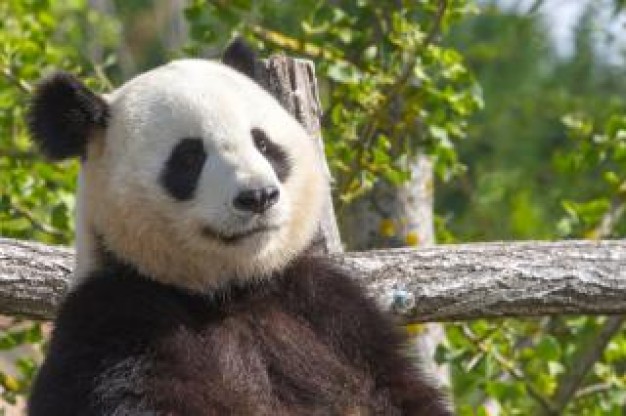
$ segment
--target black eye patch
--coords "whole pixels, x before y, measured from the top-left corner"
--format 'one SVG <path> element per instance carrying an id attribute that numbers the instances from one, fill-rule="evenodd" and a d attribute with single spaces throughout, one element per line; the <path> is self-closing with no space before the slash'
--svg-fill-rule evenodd
<path id="1" fill-rule="evenodd" d="M 290 173 L 291 167 L 286 153 L 282 147 L 270 141 L 266 133 L 262 130 L 258 128 L 252 128 L 251 133 L 255 145 L 261 154 L 263 154 L 269 162 L 274 170 L 278 178 L 281 182 L 285 182 Z"/>
<path id="2" fill-rule="evenodd" d="M 161 174 L 160 179 L 161 184 L 171 196 L 180 201 L 188 200 L 192 198 L 200 175 L 207 156 L 202 140 L 198 138 L 184 138 L 174 147 L 170 155 Z"/>

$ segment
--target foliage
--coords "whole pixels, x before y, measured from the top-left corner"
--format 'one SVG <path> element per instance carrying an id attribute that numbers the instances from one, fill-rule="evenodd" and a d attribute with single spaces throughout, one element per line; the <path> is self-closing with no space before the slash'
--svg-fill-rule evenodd
<path id="1" fill-rule="evenodd" d="M 34 374 L 37 368 L 40 354 L 24 354 L 15 361 L 13 371 L 8 372 L 4 369 L 0 367 L 0 398 L 10 404 L 16 404 L 18 397 L 27 393 L 31 383 Z M 33 345 L 37 351 L 43 341 L 42 327 L 39 323 L 27 322 L 18 322 L 13 323 L 10 328 L 5 331 L 0 331 L 0 353 L 7 352 L 28 345 Z M 0 415 L 2 411 L 2 407 L 0 407 Z"/>
<path id="2" fill-rule="evenodd" d="M 563 207 L 568 215 L 559 222 L 559 232 L 565 236 L 580 235 L 594 239 L 603 237 L 624 235 L 626 231 L 626 223 L 622 218 L 626 205 L 626 115 L 618 113 L 610 115 L 600 128 L 596 128 L 596 123 L 590 116 L 579 113 L 563 116 L 563 122 L 568 131 L 568 135 L 574 143 L 574 149 L 564 154 L 560 154 L 556 161 L 562 173 L 570 177 L 582 174 L 591 177 L 594 185 L 583 201 L 567 199 L 563 201 Z"/>
<path id="3" fill-rule="evenodd" d="M 112 22 L 87 9 L 87 1 L 55 2 L 48 0 L 7 0 L 0 3 L 0 105 L 0 235 L 14 238 L 32 239 L 55 244 L 67 244 L 73 240 L 74 185 L 76 181 L 77 162 L 69 162 L 53 165 L 42 160 L 27 138 L 24 119 L 26 105 L 35 82 L 54 69 L 85 75 L 87 70 L 92 76 L 86 79 L 94 88 L 102 89 L 107 80 L 103 75 L 104 68 L 91 62 L 87 56 L 91 46 L 83 40 L 96 36 L 102 48 L 115 41 L 116 27 Z M 0 397 L 10 403 L 14 403 L 18 396 L 27 392 L 36 364 L 33 351 L 24 347 L 31 345 L 38 352 L 42 339 L 41 324 L 15 321 L 5 329 L 0 326 L 0 353 L 17 349 L 30 352 L 20 356 L 11 368 L 0 368 Z M 110 65 L 113 61 L 97 64 Z"/>
<path id="4" fill-rule="evenodd" d="M 461 181 L 440 194 L 439 209 L 447 210 L 446 220 L 455 235 L 463 239 L 578 238 L 603 238 L 624 235 L 624 144 L 626 104 L 624 100 L 623 73 L 600 57 L 593 40 L 596 14 L 592 5 L 584 12 L 576 30 L 573 56 L 559 57 L 548 43 L 546 29 L 537 16 L 506 13 L 495 7 L 488 8 L 480 16 L 465 21 L 453 36 L 453 43 L 465 52 L 469 65 L 476 73 L 485 95 L 486 109 L 472 120 L 468 140 L 459 148 L 462 160 L 471 160 L 469 172 Z M 446 343 L 439 348 L 438 359 L 451 365 L 456 398 L 462 415 L 489 414 L 488 409 L 498 408 L 504 414 L 622 415 L 626 404 L 624 371 L 626 332 L 621 318 L 578 317 L 574 318 L 555 317 L 541 319 L 486 321 L 448 325 Z"/>
<path id="5" fill-rule="evenodd" d="M 507 415 L 546 414 L 591 415 L 621 415 L 625 402 L 626 377 L 620 369 L 626 358 L 626 337 L 622 330 L 607 343 L 597 336 L 607 327 L 608 318 L 586 317 L 572 318 L 552 318 L 521 320 L 480 321 L 448 325 L 446 343 L 438 348 L 437 359 L 451 365 L 456 397 L 461 415 L 481 414 L 490 405 L 499 408 Z M 575 382 L 575 375 L 584 360 L 595 353 L 599 355 L 580 381 Z M 574 385 L 572 397 L 564 395 L 565 388 Z"/>
<path id="6" fill-rule="evenodd" d="M 487 7 L 480 15 L 457 26 L 449 40 L 465 54 L 469 66 L 474 70 L 483 90 L 486 107 L 470 121 L 469 138 L 458 148 L 461 160 L 470 161 L 467 175 L 451 186 L 437 188 L 437 211 L 449 218 L 450 230 L 464 241 L 538 238 L 542 239 L 560 237 L 557 227 L 563 214 L 562 203 L 563 199 L 579 199 L 598 191 L 595 178 L 583 172 L 565 174 L 561 155 L 573 151 L 575 143 L 569 138 L 560 119 L 567 114 L 587 114 L 593 118 L 604 119 L 624 112 L 626 91 L 622 72 L 600 56 L 594 41 L 598 36 L 597 12 L 591 7 L 583 14 L 574 34 L 574 51 L 572 56 L 560 57 L 550 42 L 547 28 L 537 16 L 507 13 L 495 7 Z"/>
<path id="7" fill-rule="evenodd" d="M 213 41 L 218 33 L 230 33 L 236 29 L 269 51 L 278 50 L 315 58 L 319 78 L 323 81 L 324 127 L 327 155 L 336 180 L 339 200 L 348 202 L 368 191 L 377 180 L 387 180 L 397 185 L 409 177 L 408 162 L 416 151 L 426 151 L 435 157 L 437 173 L 446 178 L 463 170 L 454 150 L 454 143 L 465 136 L 468 116 L 481 106 L 480 91 L 458 50 L 440 45 L 440 35 L 461 18 L 474 10 L 471 2 L 465 0 L 443 1 L 399 1 L 397 7 L 390 8 L 384 3 L 371 0 L 327 2 L 306 2 L 277 9 L 275 1 L 242 2 L 226 7 L 222 2 L 196 0 L 186 11 L 196 43 L 190 48 L 197 51 L 198 45 Z"/>
<path id="8" fill-rule="evenodd" d="M 74 185 L 77 168 L 75 163 L 53 165 L 42 162 L 27 138 L 24 122 L 26 104 L 34 82 L 54 69 L 82 74 L 81 68 L 88 68 L 93 65 L 75 45 L 79 44 L 86 48 L 79 40 L 87 36 L 88 27 L 101 23 L 99 16 L 87 12 L 85 1 L 64 2 L 11 0 L 0 3 L 0 16 L 4 16 L 0 23 L 0 172 L 0 235 L 31 239 L 52 243 L 69 243 L 73 236 L 71 219 L 74 206 Z M 92 78 L 91 85 L 101 87 L 102 79 Z M 91 67 L 93 73 L 99 73 L 103 69 Z M 74 23 L 58 26 L 60 20 Z M 108 39 L 105 32 L 102 39 Z"/>

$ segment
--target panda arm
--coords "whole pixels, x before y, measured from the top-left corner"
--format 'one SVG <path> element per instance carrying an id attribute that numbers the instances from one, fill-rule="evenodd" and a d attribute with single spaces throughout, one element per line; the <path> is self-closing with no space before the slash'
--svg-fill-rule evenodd
<path id="1" fill-rule="evenodd" d="M 414 362 L 401 353 L 406 348 L 408 340 L 392 322 L 390 318 L 381 312 L 371 299 L 367 298 L 363 289 L 355 282 L 353 277 L 321 259 L 312 258 L 304 262 L 294 272 L 299 276 L 294 276 L 294 305 L 313 327 L 357 367 L 364 367 L 373 375 L 378 389 L 388 389 L 395 404 L 402 409 L 405 415 L 423 415 L 438 416 L 451 415 L 441 394 L 429 384 L 428 377 L 420 373 Z"/>

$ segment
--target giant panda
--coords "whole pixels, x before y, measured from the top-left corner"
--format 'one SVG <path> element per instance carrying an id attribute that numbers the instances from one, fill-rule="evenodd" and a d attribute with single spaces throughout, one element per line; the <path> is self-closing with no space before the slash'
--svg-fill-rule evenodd
<path id="1" fill-rule="evenodd" d="M 36 377 L 27 408 L 31 416 L 148 415 L 352 415 L 451 415 L 441 395 L 402 352 L 405 340 L 347 273 L 308 251 L 317 228 L 323 197 L 329 189 L 315 147 L 301 125 L 249 76 L 255 55 L 239 40 L 228 47 L 221 62 L 194 59 L 178 60 L 137 76 L 106 96 L 97 95 L 72 75 L 58 72 L 41 81 L 34 95 L 28 117 L 30 133 L 45 155 L 54 160 L 80 158 L 77 223 L 77 259 L 74 284 L 60 307 L 45 360 Z"/>

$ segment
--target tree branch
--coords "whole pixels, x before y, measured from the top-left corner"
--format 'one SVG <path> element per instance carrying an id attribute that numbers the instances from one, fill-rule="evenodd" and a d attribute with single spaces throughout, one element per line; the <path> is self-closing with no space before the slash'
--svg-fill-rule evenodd
<path id="1" fill-rule="evenodd" d="M 349 253 L 333 255 L 332 259 L 359 279 L 373 297 L 384 307 L 409 322 L 464 320 L 489 317 L 532 316 L 559 314 L 626 314 L 626 241 L 567 241 L 552 243 L 527 242 L 445 245 L 415 249 L 399 249 Z M 0 238 L 0 314 L 17 315 L 46 319 L 53 317 L 55 309 L 66 291 L 72 264 L 72 254 L 68 248 L 46 246 L 41 244 Z"/>
<path id="2" fill-rule="evenodd" d="M 502 367 L 514 378 L 523 384 L 530 395 L 547 412 L 551 411 L 553 405 L 548 398 L 544 396 L 540 390 L 530 382 L 522 370 L 516 366 L 513 362 L 502 355 L 497 350 L 497 349 L 489 345 L 477 337 L 467 326 L 463 325 L 462 330 L 465 337 L 471 341 L 481 352 L 494 358 L 498 363 Z"/>
<path id="3" fill-rule="evenodd" d="M 620 193 L 614 197 L 608 210 L 603 216 L 597 227 L 593 230 L 589 236 L 591 238 L 597 239 L 606 238 L 611 235 L 611 234 L 621 220 L 626 210 L 626 197 Z"/>
<path id="4" fill-rule="evenodd" d="M 25 81 L 17 77 L 12 71 L 10 67 L 6 66 L 0 66 L 0 73 L 9 81 L 23 92 L 27 94 L 32 93 L 33 88 Z"/>
<path id="5" fill-rule="evenodd" d="M 439 0 L 436 12 L 433 18 L 433 23 L 429 31 L 425 36 L 424 41 L 420 43 L 411 51 L 409 56 L 405 61 L 397 77 L 391 85 L 382 92 L 383 99 L 371 110 L 369 120 L 363 127 L 359 135 L 362 143 L 357 150 L 357 154 L 354 160 L 356 164 L 361 163 L 362 156 L 365 150 L 369 148 L 383 117 L 388 113 L 388 109 L 390 102 L 407 84 L 410 80 L 420 53 L 428 48 L 435 40 L 440 33 L 441 27 L 448 5 L 448 0 Z"/>
<path id="6" fill-rule="evenodd" d="M 535 0 L 534 2 L 529 8 L 527 12 L 528 15 L 534 14 L 538 12 L 544 4 L 545 2 L 545 0 Z"/>
<path id="7" fill-rule="evenodd" d="M 626 241 L 567 241 L 551 243 L 529 242 L 491 243 L 440 246 L 416 249 L 404 249 L 350 253 L 336 259 L 361 277 L 373 295 L 378 297 L 400 290 L 411 295 L 413 307 L 404 308 L 404 314 L 408 319 L 427 321 L 470 319 L 483 317 L 530 316 L 561 314 L 617 314 L 626 312 Z"/>
<path id="8" fill-rule="evenodd" d="M 575 357 L 570 371 L 562 375 L 560 379 L 558 389 L 554 395 L 552 411 L 543 413 L 546 415 L 561 415 L 571 400 L 575 395 L 587 374 L 595 363 L 600 359 L 608 343 L 611 339 L 622 327 L 624 320 L 624 316 L 610 316 L 595 336 L 590 341 Z M 592 393 L 589 390 L 586 394 Z"/>
<path id="9" fill-rule="evenodd" d="M 14 203 L 10 205 L 9 210 L 13 212 L 17 216 L 24 218 L 29 221 L 33 228 L 39 231 L 54 237 L 61 239 L 65 237 L 65 236 L 62 232 L 35 218 L 34 214 L 25 208 L 21 207 Z"/>

